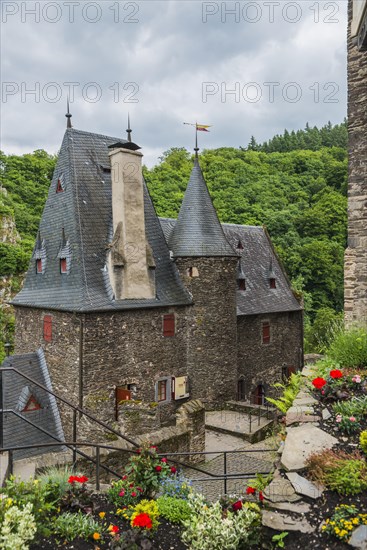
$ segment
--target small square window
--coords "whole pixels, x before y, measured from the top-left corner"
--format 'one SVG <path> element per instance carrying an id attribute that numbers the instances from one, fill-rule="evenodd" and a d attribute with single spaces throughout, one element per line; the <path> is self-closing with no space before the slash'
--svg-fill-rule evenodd
<path id="1" fill-rule="evenodd" d="M 42 408 L 40 404 L 34 396 L 32 395 L 28 400 L 27 404 L 21 412 L 30 412 L 34 411 L 39 410 Z"/>
<path id="2" fill-rule="evenodd" d="M 269 344 L 270 342 L 270 323 L 268 322 L 263 322 L 262 325 L 262 343 L 265 344 Z"/>
<path id="3" fill-rule="evenodd" d="M 51 342 L 52 340 L 52 317 L 49 315 L 45 315 L 43 321 L 43 336 L 45 341 Z"/>
<path id="4" fill-rule="evenodd" d="M 60 261 L 60 271 L 62 274 L 66 274 L 67 272 L 67 262 L 66 258 L 61 258 Z"/>
<path id="5" fill-rule="evenodd" d="M 171 337 L 175 335 L 175 318 L 174 314 L 167 314 L 163 316 L 163 336 L 167 337 Z"/>
<path id="6" fill-rule="evenodd" d="M 43 272 L 42 259 L 37 259 L 36 262 L 36 273 L 38 274 L 42 274 Z"/>
<path id="7" fill-rule="evenodd" d="M 162 381 L 158 381 L 157 392 L 158 398 L 158 402 L 165 401 L 167 400 L 167 380 L 160 380 Z"/>
<path id="8" fill-rule="evenodd" d="M 242 280 L 238 280 L 238 290 L 243 291 L 247 290 L 246 289 L 246 283 L 245 279 L 240 279 Z"/>

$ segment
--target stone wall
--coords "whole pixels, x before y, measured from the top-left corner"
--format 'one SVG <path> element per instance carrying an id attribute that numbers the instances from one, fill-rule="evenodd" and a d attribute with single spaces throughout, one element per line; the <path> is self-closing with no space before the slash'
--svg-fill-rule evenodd
<path id="1" fill-rule="evenodd" d="M 367 320 L 367 107 L 367 52 L 358 50 L 356 37 L 351 37 L 352 3 L 350 0 L 349 5 L 348 45 L 348 116 L 349 150 L 348 203 L 348 247 L 345 254 L 345 320 L 348 325 L 353 323 L 366 324 Z"/>
<path id="2" fill-rule="evenodd" d="M 301 368 L 303 364 L 303 343 L 302 312 L 286 312 L 269 314 L 245 316 L 238 317 L 238 378 L 244 377 L 246 398 L 250 399 L 258 385 L 263 385 L 267 394 L 271 393 L 270 387 L 273 383 L 282 381 L 282 366 Z M 262 323 L 267 321 L 270 323 L 270 344 L 262 344 Z"/>
<path id="3" fill-rule="evenodd" d="M 237 258 L 217 258 L 191 258 L 177 259 L 177 265 L 185 285 L 193 296 L 194 305 L 187 309 L 189 327 L 186 352 L 192 398 L 223 402 L 235 398 L 236 392 L 237 349 L 236 326 L 236 280 Z"/>
<path id="4" fill-rule="evenodd" d="M 77 406 L 79 402 L 79 347 L 80 325 L 79 318 L 73 314 L 46 310 L 16 307 L 15 312 L 16 319 L 15 346 L 14 353 L 31 353 L 42 347 L 44 351 L 54 392 Z M 66 439 L 71 437 L 72 409 L 58 402 Z M 48 343 L 43 336 L 43 320 L 45 315 L 50 315 L 52 319 L 52 340 Z"/>

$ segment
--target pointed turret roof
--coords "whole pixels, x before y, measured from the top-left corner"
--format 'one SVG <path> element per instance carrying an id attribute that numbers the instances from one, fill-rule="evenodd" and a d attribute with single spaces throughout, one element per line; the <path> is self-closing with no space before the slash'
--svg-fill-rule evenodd
<path id="1" fill-rule="evenodd" d="M 198 158 L 196 157 L 189 181 L 180 210 L 177 222 L 171 235 L 169 241 L 169 247 L 175 257 L 198 257 L 229 256 L 237 256 L 237 254 L 233 249 L 227 240 L 224 233 L 213 204 L 205 181 L 199 163 Z"/>

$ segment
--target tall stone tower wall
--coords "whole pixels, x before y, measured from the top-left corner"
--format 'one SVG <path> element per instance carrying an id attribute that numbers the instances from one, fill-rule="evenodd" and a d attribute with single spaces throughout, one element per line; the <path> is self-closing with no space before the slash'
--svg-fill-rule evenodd
<path id="1" fill-rule="evenodd" d="M 348 40 L 348 116 L 349 150 L 348 203 L 348 247 L 345 254 L 345 316 L 346 324 L 367 324 L 367 52 L 359 50 L 356 36 L 352 36 L 351 28 L 353 15 L 353 2 L 350 0 L 349 5 Z"/>

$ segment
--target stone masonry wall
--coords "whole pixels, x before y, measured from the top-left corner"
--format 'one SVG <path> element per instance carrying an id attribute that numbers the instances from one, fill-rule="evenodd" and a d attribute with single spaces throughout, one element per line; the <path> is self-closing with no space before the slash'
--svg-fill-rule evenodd
<path id="1" fill-rule="evenodd" d="M 54 392 L 70 401 L 75 405 L 79 405 L 79 341 L 80 327 L 79 318 L 73 314 L 46 310 L 15 307 L 15 314 L 16 318 L 15 347 L 14 353 L 27 353 L 34 352 L 41 347 L 44 351 Z M 71 437 L 72 410 L 58 401 L 63 426 L 66 438 Z M 52 342 L 45 341 L 43 335 L 43 320 L 45 315 L 50 315 L 52 319 Z"/>
<path id="2" fill-rule="evenodd" d="M 350 0 L 349 5 L 348 45 L 348 116 L 349 150 L 348 206 L 348 247 L 345 254 L 345 320 L 348 325 L 353 323 L 366 324 L 367 320 L 367 107 L 367 52 L 358 50 L 355 37 L 351 37 L 352 3 Z"/>
<path id="3" fill-rule="evenodd" d="M 176 262 L 185 285 L 193 295 L 194 305 L 187 309 L 189 328 L 186 351 L 192 399 L 201 399 L 216 402 L 221 402 L 235 398 L 236 392 L 237 361 L 236 312 L 236 280 L 237 258 L 179 258 Z M 191 272 L 194 276 L 190 276 L 190 268 Z"/>
<path id="4" fill-rule="evenodd" d="M 288 312 L 238 317 L 238 377 L 244 377 L 246 398 L 250 399 L 253 395 L 255 388 L 261 383 L 265 388 L 266 394 L 269 394 L 270 387 L 273 383 L 282 381 L 282 366 L 301 368 L 303 364 L 302 321 L 302 312 Z M 270 344 L 262 344 L 262 322 L 270 321 Z"/>

